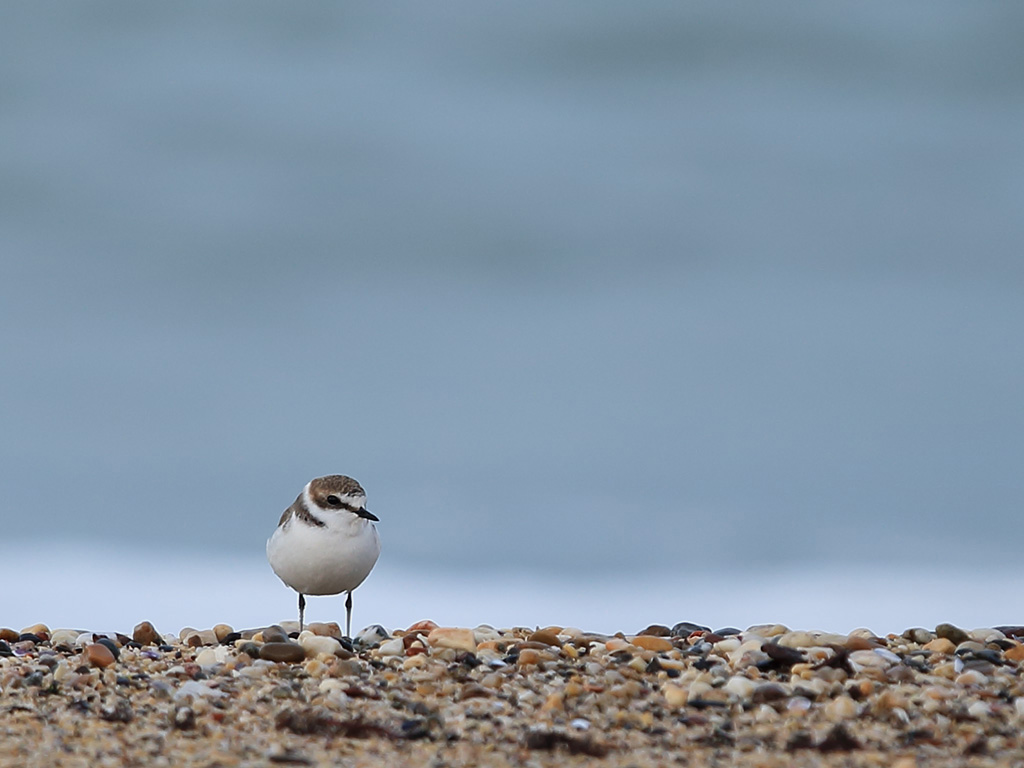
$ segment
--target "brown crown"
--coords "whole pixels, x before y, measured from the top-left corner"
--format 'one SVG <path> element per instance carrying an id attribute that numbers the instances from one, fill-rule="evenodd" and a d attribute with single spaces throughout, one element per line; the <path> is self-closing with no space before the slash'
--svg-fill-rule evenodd
<path id="1" fill-rule="evenodd" d="M 353 496 L 366 496 L 365 492 L 358 482 L 352 478 L 342 475 L 330 475 L 312 480 L 310 484 L 310 496 L 312 501 L 322 508 L 328 508 L 327 497 L 331 495 L 342 496 L 346 495 Z"/>

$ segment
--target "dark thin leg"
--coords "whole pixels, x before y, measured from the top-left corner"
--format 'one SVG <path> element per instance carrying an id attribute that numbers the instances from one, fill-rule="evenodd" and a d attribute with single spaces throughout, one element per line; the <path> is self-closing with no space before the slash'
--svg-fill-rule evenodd
<path id="1" fill-rule="evenodd" d="M 305 599 L 303 594 L 299 593 L 298 601 L 299 613 L 299 632 L 302 633 L 304 626 L 304 619 Z"/>
<path id="2" fill-rule="evenodd" d="M 351 626 L 352 600 L 352 593 L 350 589 L 347 594 L 346 605 L 347 616 L 346 623 L 346 637 L 351 638 Z"/>

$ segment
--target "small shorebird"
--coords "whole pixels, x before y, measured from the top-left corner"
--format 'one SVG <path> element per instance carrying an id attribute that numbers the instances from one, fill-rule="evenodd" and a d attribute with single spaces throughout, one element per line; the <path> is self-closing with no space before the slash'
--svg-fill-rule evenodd
<path id="1" fill-rule="evenodd" d="M 365 508 L 366 494 L 357 481 L 344 475 L 331 475 L 311 480 L 292 504 L 282 515 L 277 528 L 267 542 L 267 556 L 272 569 L 285 584 L 299 593 L 298 601 L 300 633 L 304 625 L 305 595 L 332 595 L 346 592 L 346 636 L 351 637 L 352 591 L 362 583 L 371 571 L 380 553 L 380 542 L 374 523 L 380 520 Z"/>

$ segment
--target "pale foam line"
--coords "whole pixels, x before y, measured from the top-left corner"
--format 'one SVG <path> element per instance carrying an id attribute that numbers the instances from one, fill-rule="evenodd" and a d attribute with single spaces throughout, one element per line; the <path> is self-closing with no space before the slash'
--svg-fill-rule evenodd
<path id="1" fill-rule="evenodd" d="M 354 595 L 354 626 L 379 623 L 390 629 L 428 618 L 444 625 L 546 626 L 554 624 L 604 632 L 636 632 L 651 623 L 697 622 L 716 628 L 778 622 L 788 626 L 843 632 L 862 626 L 881 634 L 948 621 L 967 628 L 1024 622 L 1024 607 L 1012 597 L 1024 593 L 1024 570 L 962 571 L 864 567 L 722 573 L 626 573 L 600 576 L 498 572 L 476 569 L 462 573 L 399 568 L 384 559 Z M 128 632 L 140 620 L 151 620 L 161 632 L 176 633 L 184 626 L 204 628 L 223 622 L 242 629 L 296 618 L 296 595 L 277 580 L 261 556 L 243 557 L 221 555 L 173 557 L 163 552 L 148 553 L 34 544 L 0 549 L 8 581 L 0 596 L 0 624 L 18 629 L 40 621 L 54 627 Z M 312 621 L 344 620 L 344 599 L 340 596 L 310 598 L 306 616 Z"/>

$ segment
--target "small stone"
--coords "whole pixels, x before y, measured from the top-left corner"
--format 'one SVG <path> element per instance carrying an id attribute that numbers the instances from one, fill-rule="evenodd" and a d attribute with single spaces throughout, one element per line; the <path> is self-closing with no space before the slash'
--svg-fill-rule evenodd
<path id="1" fill-rule="evenodd" d="M 357 635 L 356 640 L 362 647 L 372 647 L 390 638 L 390 636 L 384 627 L 378 624 L 374 624 L 365 628 Z"/>
<path id="2" fill-rule="evenodd" d="M 38 622 L 37 624 L 24 628 L 20 634 L 31 634 L 41 638 L 45 638 L 48 639 L 50 635 L 50 631 L 47 625 Z"/>
<path id="3" fill-rule="evenodd" d="M 1004 658 L 1009 661 L 1018 662 L 1024 662 L 1024 645 L 1018 645 L 1009 649 L 1004 652 Z"/>
<path id="4" fill-rule="evenodd" d="M 974 670 L 966 670 L 955 679 L 956 685 L 967 686 L 977 686 L 984 685 L 988 679 L 985 675 L 978 671 Z"/>
<path id="5" fill-rule="evenodd" d="M 924 645 L 922 649 L 937 653 L 949 655 L 954 653 L 956 649 L 955 643 L 946 637 L 938 637 Z"/>
<path id="6" fill-rule="evenodd" d="M 650 625 L 636 635 L 662 637 L 670 637 L 672 633 L 671 629 L 663 625 L 654 624 Z"/>
<path id="7" fill-rule="evenodd" d="M 135 626 L 132 637 L 134 641 L 142 645 L 153 645 L 162 643 L 163 641 L 153 624 L 148 621 L 144 621 Z"/>
<path id="8" fill-rule="evenodd" d="M 662 692 L 665 697 L 667 703 L 670 707 L 678 709 L 686 705 L 688 697 L 688 690 L 672 683 L 669 683 L 662 687 Z"/>
<path id="9" fill-rule="evenodd" d="M 670 632 L 672 637 L 687 637 L 695 632 L 709 632 L 711 628 L 689 622 L 679 622 L 673 626 Z"/>
<path id="10" fill-rule="evenodd" d="M 849 696 L 845 695 L 841 695 L 830 701 L 825 707 L 825 714 L 830 720 L 839 721 L 855 718 L 859 711 L 859 705 Z"/>
<path id="11" fill-rule="evenodd" d="M 732 676 L 723 687 L 723 690 L 742 701 L 745 701 L 750 699 L 757 684 L 748 678 L 741 676 Z"/>
<path id="12" fill-rule="evenodd" d="M 427 643 L 434 648 L 450 648 L 456 650 L 476 652 L 476 644 L 474 634 L 471 629 L 451 628 L 435 628 L 427 635 Z"/>
<path id="13" fill-rule="evenodd" d="M 180 706 L 175 709 L 173 720 L 173 727 L 180 730 L 191 730 L 195 725 L 195 715 L 192 709 L 187 706 Z"/>
<path id="14" fill-rule="evenodd" d="M 991 708 L 985 701 L 975 701 L 968 707 L 967 711 L 968 715 L 976 719 L 981 720 L 987 717 L 991 714 Z"/>
<path id="15" fill-rule="evenodd" d="M 410 634 L 415 632 L 428 633 L 439 627 L 435 622 L 428 620 L 422 620 L 413 624 L 406 630 L 406 634 Z"/>
<path id="16" fill-rule="evenodd" d="M 316 635 L 307 630 L 301 633 L 298 638 L 298 643 L 304 650 L 307 657 L 314 657 L 320 654 L 334 655 L 343 648 L 340 641 L 336 638 Z"/>
<path id="17" fill-rule="evenodd" d="M 564 694 L 560 692 L 552 692 L 547 698 L 541 709 L 542 712 L 558 711 L 564 711 Z"/>
<path id="18" fill-rule="evenodd" d="M 97 667 L 106 667 L 115 663 L 115 656 L 107 646 L 99 643 L 93 643 L 86 646 L 84 650 L 84 656 L 86 661 L 90 664 Z"/>
<path id="19" fill-rule="evenodd" d="M 561 647 L 561 642 L 556 633 L 545 629 L 535 631 L 528 636 L 527 641 L 541 643 L 548 646 Z"/>
<path id="20" fill-rule="evenodd" d="M 640 635 L 635 637 L 630 641 L 633 646 L 644 649 L 657 652 L 667 652 L 673 649 L 672 643 L 664 637 L 648 635 Z"/>
<path id="21" fill-rule="evenodd" d="M 780 700 L 788 697 L 789 693 L 782 685 L 775 683 L 762 683 L 756 687 L 752 694 L 751 699 L 754 704 L 758 704 L 767 703 Z"/>
<path id="22" fill-rule="evenodd" d="M 234 632 L 233 628 L 226 624 L 221 623 L 214 626 L 212 630 L 217 642 L 219 643 L 223 642 L 226 637 Z"/>
<path id="23" fill-rule="evenodd" d="M 818 646 L 819 642 L 811 633 L 802 631 L 796 631 L 792 632 L 788 632 L 779 637 L 776 642 L 780 646 L 793 649 Z"/>
<path id="24" fill-rule="evenodd" d="M 190 647 L 198 647 L 219 644 L 217 638 L 212 629 L 210 630 L 194 631 L 188 634 L 184 640 L 185 644 Z"/>
<path id="25" fill-rule="evenodd" d="M 261 659 L 277 662 L 290 663 L 296 663 L 304 661 L 306 654 L 304 649 L 301 645 L 291 642 L 275 642 L 264 643 L 260 650 L 259 655 Z"/>
<path id="26" fill-rule="evenodd" d="M 262 630 L 262 639 L 263 643 L 287 643 L 290 639 L 288 635 L 280 625 L 272 625 Z"/>
<path id="27" fill-rule="evenodd" d="M 340 638 L 342 634 L 340 627 L 336 622 L 314 622 L 305 626 L 305 628 L 317 635 L 331 637 Z"/>
<path id="28" fill-rule="evenodd" d="M 519 667 L 529 666 L 538 664 L 542 659 L 540 652 L 534 649 L 524 649 L 520 651 L 517 662 Z"/>
<path id="29" fill-rule="evenodd" d="M 109 649 L 116 660 L 120 658 L 120 650 L 114 641 L 106 637 L 97 638 L 97 643 L 103 645 Z"/>
<path id="30" fill-rule="evenodd" d="M 0 628 L 0 641 L 7 642 L 7 643 L 16 642 L 19 636 L 19 633 L 9 628 Z"/>
<path id="31" fill-rule="evenodd" d="M 63 629 L 58 629 L 52 633 L 50 641 L 52 647 L 57 648 L 64 646 L 70 648 L 74 647 L 75 641 L 79 633 L 75 630 Z"/>
<path id="32" fill-rule="evenodd" d="M 931 631 L 921 628 L 912 628 L 905 631 L 904 630 L 903 637 L 922 646 L 936 638 L 936 635 Z"/>
<path id="33" fill-rule="evenodd" d="M 196 664 L 200 665 L 202 667 L 207 667 L 215 665 L 219 663 L 216 651 L 219 649 L 212 647 L 207 647 L 197 654 L 194 660 Z"/>
<path id="34" fill-rule="evenodd" d="M 938 625 L 935 629 L 935 633 L 938 637 L 950 640 L 954 645 L 958 645 L 963 642 L 970 639 L 967 632 L 954 625 L 948 623 L 944 623 Z"/>
<path id="35" fill-rule="evenodd" d="M 377 649 L 377 653 L 381 656 L 401 656 L 404 652 L 404 643 L 402 637 L 397 637 L 382 643 Z"/>

